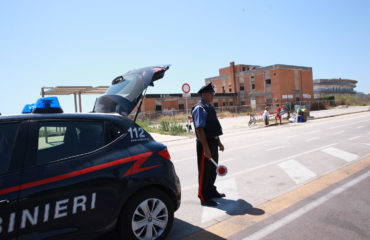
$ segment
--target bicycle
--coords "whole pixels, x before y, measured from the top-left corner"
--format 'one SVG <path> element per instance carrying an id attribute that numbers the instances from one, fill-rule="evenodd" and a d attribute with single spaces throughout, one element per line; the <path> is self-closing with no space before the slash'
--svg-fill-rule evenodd
<path id="1" fill-rule="evenodd" d="M 255 125 L 256 123 L 255 113 L 251 113 L 253 114 L 250 114 L 250 119 L 248 123 L 248 127 L 249 126 L 253 125 L 251 124 Z"/>

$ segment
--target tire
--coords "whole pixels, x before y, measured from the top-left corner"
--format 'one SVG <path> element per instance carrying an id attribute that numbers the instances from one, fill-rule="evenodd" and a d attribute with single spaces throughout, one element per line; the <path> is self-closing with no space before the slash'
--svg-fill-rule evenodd
<path id="1" fill-rule="evenodd" d="M 152 239 L 160 240 L 165 238 L 172 226 L 174 217 L 173 205 L 168 195 L 164 192 L 158 189 L 146 189 L 135 194 L 126 205 L 121 213 L 117 227 L 118 232 L 121 240 Z"/>

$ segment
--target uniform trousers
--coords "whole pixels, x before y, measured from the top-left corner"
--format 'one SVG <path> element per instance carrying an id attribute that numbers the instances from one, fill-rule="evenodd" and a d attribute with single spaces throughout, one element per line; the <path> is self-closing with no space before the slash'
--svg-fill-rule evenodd
<path id="1" fill-rule="evenodd" d="M 203 202 L 213 197 L 217 193 L 216 186 L 214 185 L 217 175 L 216 170 L 216 166 L 207 158 L 205 158 L 204 153 L 203 147 L 200 141 L 197 139 L 197 152 L 198 174 L 198 181 L 199 183 L 198 196 L 202 202 Z M 208 145 L 211 152 L 211 155 L 217 164 L 218 162 L 218 147 L 219 139 L 210 138 L 212 139 L 207 139 Z"/>

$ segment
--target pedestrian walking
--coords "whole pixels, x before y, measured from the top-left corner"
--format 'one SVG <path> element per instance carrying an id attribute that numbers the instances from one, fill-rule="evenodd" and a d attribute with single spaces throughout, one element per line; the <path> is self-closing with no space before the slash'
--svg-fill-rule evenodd
<path id="1" fill-rule="evenodd" d="M 263 114 L 262 117 L 265 123 L 265 127 L 267 127 L 269 124 L 269 116 L 268 107 L 266 106 Z"/>
<path id="2" fill-rule="evenodd" d="M 201 99 L 192 109 L 192 115 L 197 139 L 196 140 L 198 171 L 198 180 L 199 184 L 198 195 L 203 206 L 217 206 L 218 203 L 213 200 L 213 198 L 220 198 L 225 197 L 225 194 L 218 192 L 215 185 L 216 175 L 217 177 L 216 167 L 210 160 L 212 157 L 217 164 L 218 162 L 218 150 L 224 151 L 224 147 L 220 140 L 219 136 L 222 135 L 222 128 L 218 120 L 215 109 L 212 105 L 215 92 L 213 84 L 211 83 L 199 89 L 198 93 L 201 97 Z"/>
<path id="3" fill-rule="evenodd" d="M 279 105 L 280 104 L 275 105 L 277 106 L 277 112 L 275 117 L 276 125 L 277 123 L 277 119 L 279 119 L 279 123 L 281 124 L 281 117 L 280 112 L 281 114 L 281 109 Z"/>

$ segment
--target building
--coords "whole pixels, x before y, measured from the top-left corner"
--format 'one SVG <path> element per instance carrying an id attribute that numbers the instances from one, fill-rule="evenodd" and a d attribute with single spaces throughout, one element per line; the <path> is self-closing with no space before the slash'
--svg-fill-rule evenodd
<path id="1" fill-rule="evenodd" d="M 204 79 L 206 84 L 213 83 L 216 89 L 216 93 L 213 105 L 220 111 L 228 110 L 233 112 L 238 111 L 250 111 L 253 109 L 262 110 L 267 105 L 274 106 L 278 103 L 283 104 L 287 102 L 304 101 L 313 101 L 313 87 L 312 68 L 279 64 L 265 67 L 261 67 L 256 65 L 236 65 L 231 61 L 230 66 L 219 69 L 219 76 Z M 172 114 L 176 112 L 185 112 L 190 111 L 191 107 L 199 101 L 200 96 L 194 93 L 188 98 L 188 106 L 186 106 L 186 100 L 180 92 L 179 94 L 147 94 L 144 100 L 141 111 L 146 114 L 153 115 L 157 113 L 166 114 Z"/>
<path id="2" fill-rule="evenodd" d="M 205 79 L 206 83 L 212 82 L 216 87 L 216 93 L 224 94 L 225 93 L 236 93 L 236 101 L 232 104 L 239 106 L 244 106 L 248 109 L 253 108 L 261 109 L 266 105 L 282 104 L 286 102 L 299 101 L 313 101 L 313 87 L 312 68 L 299 66 L 285 65 L 279 64 L 265 67 L 261 67 L 256 65 L 236 65 L 232 61 L 228 67 L 219 69 L 219 76 L 209 78 Z"/>
<path id="3" fill-rule="evenodd" d="M 356 80 L 344 79 L 338 78 L 340 79 L 315 79 L 314 82 L 314 98 L 322 98 L 329 95 L 335 95 L 333 96 L 344 95 L 355 94 L 354 88 L 356 87 L 357 82 Z"/>

